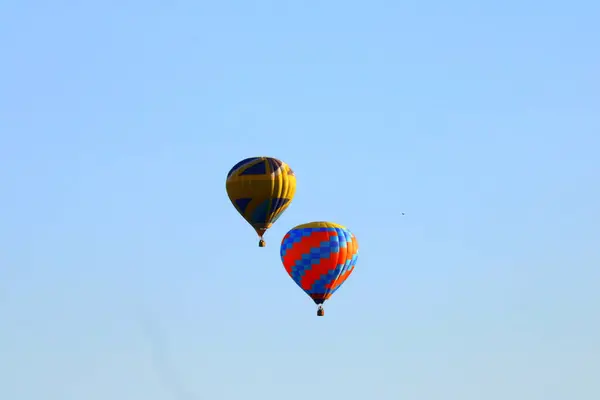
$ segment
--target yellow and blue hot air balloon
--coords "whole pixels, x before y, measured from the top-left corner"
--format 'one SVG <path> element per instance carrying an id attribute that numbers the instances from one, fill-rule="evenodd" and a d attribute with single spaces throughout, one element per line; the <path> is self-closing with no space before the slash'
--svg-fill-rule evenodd
<path id="1" fill-rule="evenodd" d="M 266 232 L 289 206 L 294 196 L 296 188 L 296 179 L 293 171 L 287 164 L 280 160 L 269 157 L 251 157 L 243 160 L 236 164 L 228 173 L 226 183 L 227 194 L 233 205 L 242 216 L 254 229 L 260 238 L 259 247 L 265 247 L 263 236 Z"/>

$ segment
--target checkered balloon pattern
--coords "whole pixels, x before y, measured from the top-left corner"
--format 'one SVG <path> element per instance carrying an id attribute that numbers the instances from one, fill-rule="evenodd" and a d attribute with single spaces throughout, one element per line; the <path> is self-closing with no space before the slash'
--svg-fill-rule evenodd
<path id="1" fill-rule="evenodd" d="M 353 271 L 358 257 L 358 243 L 355 236 L 346 228 L 340 225 L 329 222 L 314 222 L 295 227 L 286 234 L 282 241 L 280 253 L 283 264 L 287 272 L 297 285 L 309 295 L 316 304 L 322 304 L 332 296 L 341 286 Z"/>

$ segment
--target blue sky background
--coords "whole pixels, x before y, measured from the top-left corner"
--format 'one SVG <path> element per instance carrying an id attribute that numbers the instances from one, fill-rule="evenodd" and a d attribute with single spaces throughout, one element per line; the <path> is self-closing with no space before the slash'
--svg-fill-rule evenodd
<path id="1" fill-rule="evenodd" d="M 600 51 L 600 3 L 589 1 L 341 1 L 7 1 L 0 6 L 0 398 L 8 400 L 257 399 L 438 400 L 594 400 L 600 398 L 600 208 Z M 361 251 L 356 271 L 327 305 L 325 318 L 316 318 L 314 305 L 286 274 L 278 257 L 281 238 L 293 225 L 325 219 L 346 225 L 359 239 Z M 225 192 L 225 174 L 240 158 L 270 155 L 288 162 L 298 175 L 296 200 L 266 237 L 268 247 L 259 250 L 256 237 L 229 202 Z"/>

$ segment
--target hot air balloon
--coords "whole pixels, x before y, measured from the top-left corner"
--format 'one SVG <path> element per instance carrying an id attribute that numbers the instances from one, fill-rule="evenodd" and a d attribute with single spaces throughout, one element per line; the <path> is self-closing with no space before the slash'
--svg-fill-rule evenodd
<path id="1" fill-rule="evenodd" d="M 229 171 L 226 181 L 226 188 L 229 198 L 236 209 L 242 216 L 254 229 L 260 238 L 258 247 L 264 247 L 266 243 L 263 239 L 263 235 L 275 222 L 289 206 L 294 196 L 296 188 L 296 180 L 295 175 L 291 168 L 281 160 L 269 157 L 253 157 L 242 160 Z"/>
<path id="2" fill-rule="evenodd" d="M 318 305 L 317 316 L 324 316 L 323 303 L 333 295 L 353 272 L 358 256 L 358 243 L 356 238 L 346 227 L 330 222 L 312 222 L 297 226 L 288 232 L 282 240 L 280 252 L 282 262 L 287 272 L 295 282 Z"/>

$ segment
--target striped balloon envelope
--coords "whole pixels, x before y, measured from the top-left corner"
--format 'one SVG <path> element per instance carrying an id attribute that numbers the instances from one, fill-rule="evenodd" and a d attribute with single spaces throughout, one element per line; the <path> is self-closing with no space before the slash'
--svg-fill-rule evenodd
<path id="1" fill-rule="evenodd" d="M 288 274 L 294 281 L 318 306 L 317 315 L 324 316 L 322 304 L 333 295 L 353 272 L 358 258 L 358 243 L 356 237 L 344 226 L 330 222 L 312 222 L 297 226 L 288 232 L 284 237 L 281 244 L 280 255 L 284 266 Z"/>

